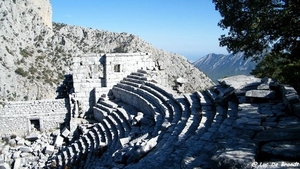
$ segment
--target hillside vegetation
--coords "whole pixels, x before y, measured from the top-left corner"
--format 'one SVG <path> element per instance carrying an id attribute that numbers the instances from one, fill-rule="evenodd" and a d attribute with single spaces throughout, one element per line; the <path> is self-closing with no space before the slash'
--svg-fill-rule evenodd
<path id="1" fill-rule="evenodd" d="M 48 99 L 56 97 L 56 89 L 62 83 L 65 74 L 72 74 L 71 66 L 73 57 L 91 54 L 107 53 L 142 52 L 151 52 L 153 58 L 160 67 L 164 68 L 169 80 L 169 85 L 173 85 L 175 79 L 179 77 L 187 78 L 188 83 L 185 87 L 186 91 L 202 90 L 208 87 L 212 86 L 213 82 L 204 74 L 189 63 L 183 56 L 157 49 L 137 36 L 127 33 L 118 33 L 77 26 L 72 26 L 60 23 L 52 23 L 51 16 L 52 14 L 50 1 L 43 2 L 31 0 L 27 0 L 16 3 L 13 1 L 0 1 L 0 66 L 0 101 L 32 100 L 39 99 Z"/>

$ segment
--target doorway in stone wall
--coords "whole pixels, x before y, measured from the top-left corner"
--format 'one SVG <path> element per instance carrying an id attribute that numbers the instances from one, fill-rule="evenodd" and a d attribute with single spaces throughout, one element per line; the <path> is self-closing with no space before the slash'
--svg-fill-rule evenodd
<path id="1" fill-rule="evenodd" d="M 121 65 L 119 64 L 115 64 L 114 67 L 114 72 L 121 72 Z"/>
<path id="2" fill-rule="evenodd" d="M 40 126 L 41 128 L 40 123 L 40 119 L 30 119 L 30 128 L 31 126 L 30 130 L 33 131 L 40 131 Z"/>

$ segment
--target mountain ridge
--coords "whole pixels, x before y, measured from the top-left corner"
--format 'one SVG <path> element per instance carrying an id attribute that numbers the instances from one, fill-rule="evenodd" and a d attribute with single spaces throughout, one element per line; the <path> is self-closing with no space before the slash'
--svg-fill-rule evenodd
<path id="1" fill-rule="evenodd" d="M 251 60 L 251 58 L 244 59 L 244 55 L 243 53 L 231 54 L 219 54 L 211 53 L 204 56 L 192 63 L 193 65 L 206 74 L 214 81 L 215 81 L 220 78 L 227 77 L 225 76 L 244 75 L 249 75 L 252 69 L 254 69 L 257 63 Z"/>

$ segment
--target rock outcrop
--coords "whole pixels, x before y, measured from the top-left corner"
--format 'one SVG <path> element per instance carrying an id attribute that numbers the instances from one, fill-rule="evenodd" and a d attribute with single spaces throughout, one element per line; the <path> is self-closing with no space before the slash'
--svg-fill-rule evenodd
<path id="1" fill-rule="evenodd" d="M 137 36 L 127 33 L 117 33 L 76 26 L 71 26 L 64 24 L 52 23 L 51 18 L 51 6 L 48 0 L 41 1 L 26 0 L 21 2 L 11 1 L 0 1 L 0 33 L 1 37 L 0 54 L 0 96 L 2 101 L 46 99 L 56 97 L 56 89 L 62 82 L 65 74 L 73 73 L 71 68 L 73 57 L 91 54 L 109 53 L 144 52 L 152 53 L 153 59 L 160 69 L 164 69 L 169 80 L 170 85 L 174 85 L 174 80 L 180 77 L 186 78 L 189 82 L 185 86 L 185 91 L 200 90 L 212 86 L 213 82 L 204 74 L 189 63 L 187 59 L 180 55 L 157 49 Z"/>

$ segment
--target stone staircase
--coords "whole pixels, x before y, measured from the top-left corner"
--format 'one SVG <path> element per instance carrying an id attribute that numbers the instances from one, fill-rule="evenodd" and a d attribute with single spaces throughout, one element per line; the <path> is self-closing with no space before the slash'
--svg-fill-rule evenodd
<path id="1" fill-rule="evenodd" d="M 121 168 L 197 168 L 218 168 L 230 165 L 239 168 L 247 168 L 257 160 L 258 147 L 255 138 L 258 133 L 272 127 L 285 125 L 279 119 L 286 116 L 281 102 L 275 104 L 271 106 L 272 111 L 266 110 L 266 104 L 239 102 L 240 98 L 232 93 L 232 88 L 223 87 L 179 95 L 155 83 L 149 81 L 146 70 L 140 70 L 129 75 L 114 86 L 111 90 L 110 100 L 100 100 L 94 108 L 98 122 L 88 127 L 87 131 L 77 140 L 61 150 L 49 163 L 55 161 L 57 167 L 70 166 L 81 168 L 95 168 L 99 167 L 110 168 L 114 167 Z M 297 127 L 298 121 L 293 121 Z M 238 91 L 239 97 L 242 91 Z"/>

